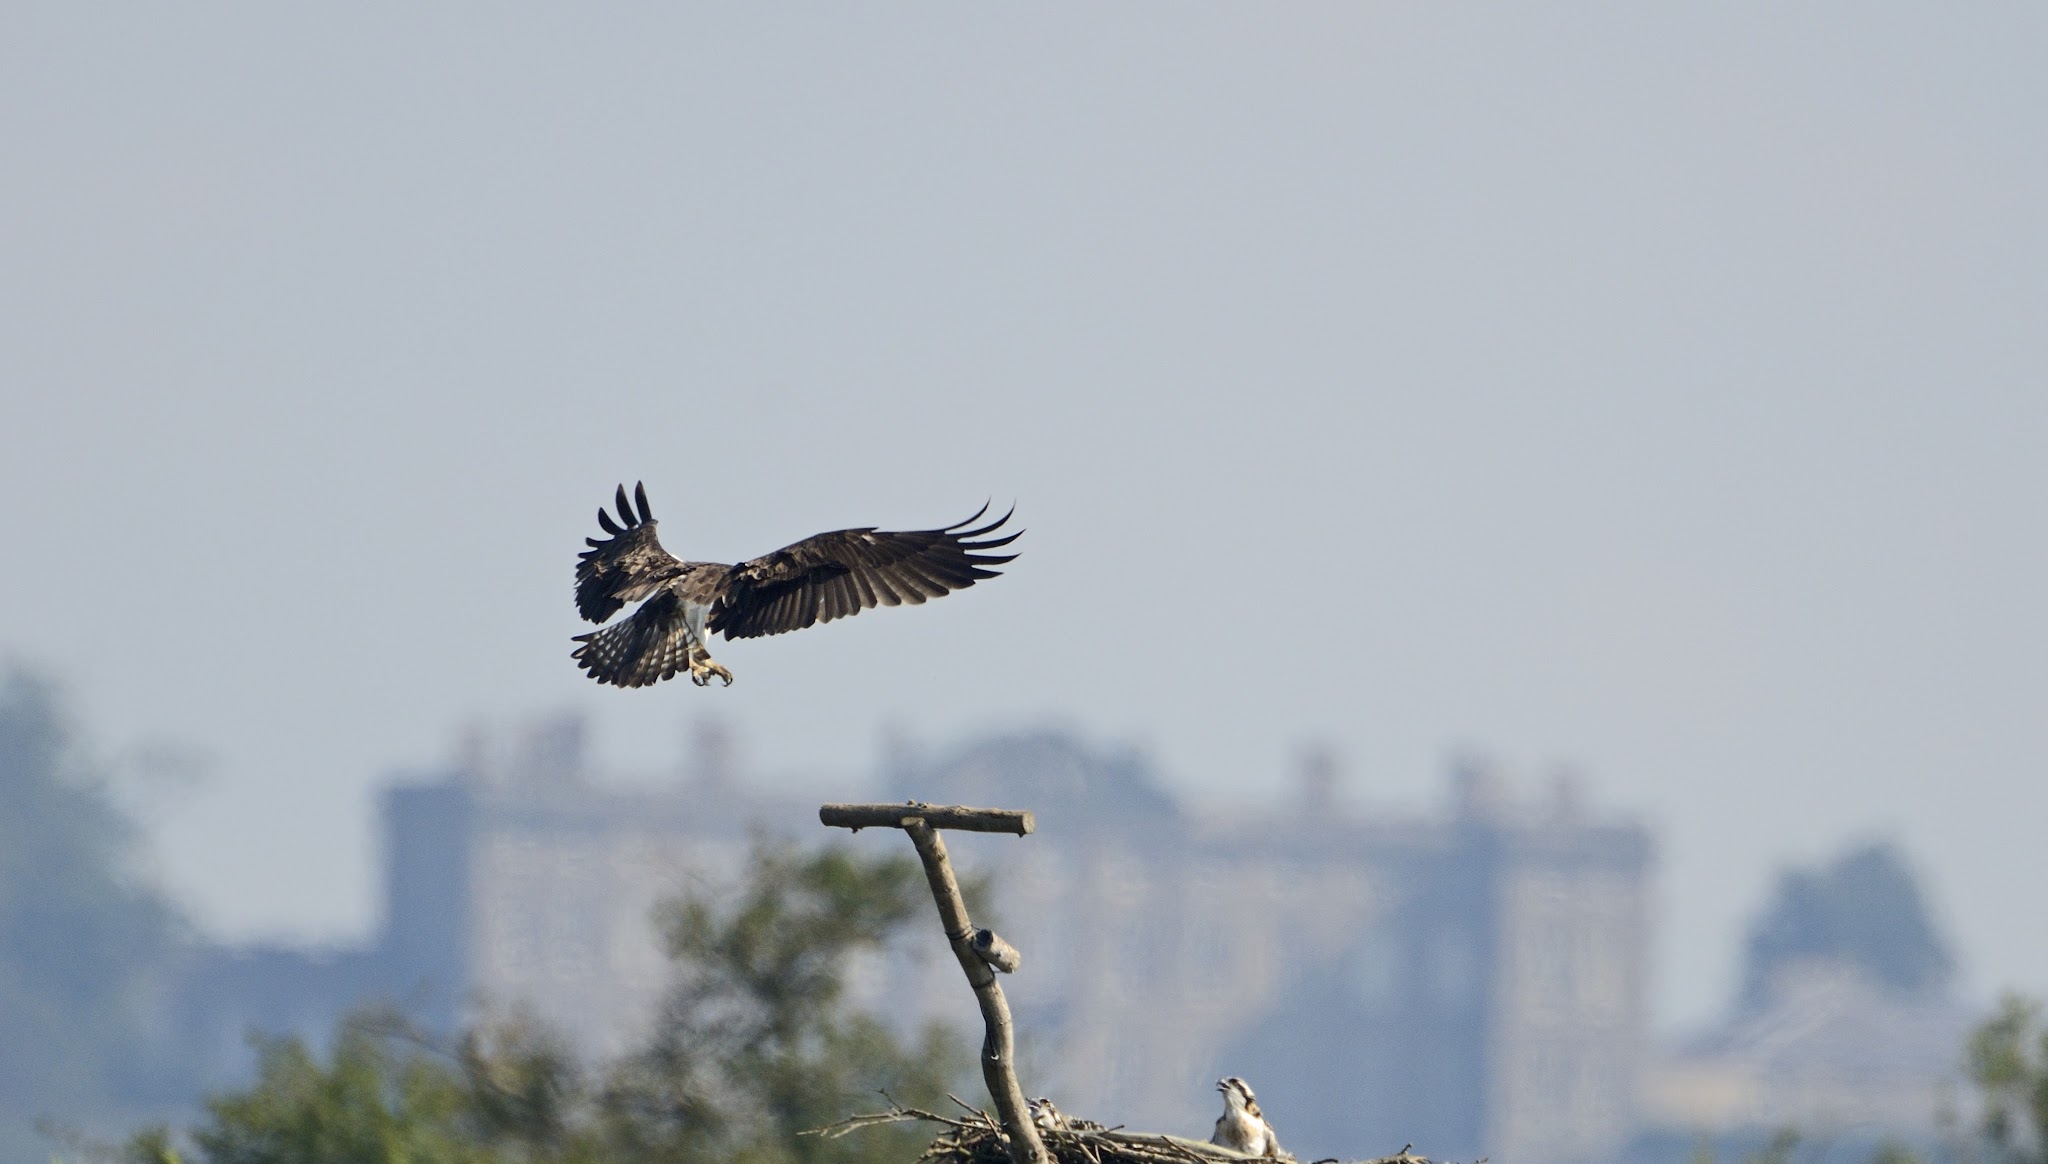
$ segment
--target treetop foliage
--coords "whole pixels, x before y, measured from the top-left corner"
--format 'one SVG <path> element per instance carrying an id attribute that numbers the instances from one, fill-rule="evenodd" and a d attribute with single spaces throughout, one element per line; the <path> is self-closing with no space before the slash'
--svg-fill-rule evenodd
<path id="1" fill-rule="evenodd" d="M 2010 994 L 2003 999 L 1997 1012 L 1973 1032 L 1965 1052 L 1969 1073 L 1982 1101 L 1979 1132 L 1995 1164 L 2048 1164 L 2048 1025 L 2043 1025 L 2040 1004 Z"/>
<path id="2" fill-rule="evenodd" d="M 675 969 L 673 985 L 645 1042 L 628 1056 L 587 1070 L 558 1038 L 530 1021 L 497 1021 L 474 1028 L 452 1046 L 439 1046 L 390 1013 L 365 1013 L 345 1025 L 324 1061 L 297 1039 L 263 1041 L 260 1078 L 249 1090 L 210 1100 L 206 1119 L 187 1136 L 189 1158 L 164 1129 L 135 1136 L 126 1152 L 132 1164 L 603 1164 L 616 1160 L 664 1164 L 863 1164 L 912 1159 L 923 1145 L 908 1127 L 838 1140 L 800 1134 L 875 1104 L 878 1090 L 909 1104 L 940 1105 L 972 1066 L 954 1031 L 932 1024 L 907 1044 L 886 1024 L 845 1004 L 850 954 L 881 946 L 921 912 L 924 884 L 918 863 L 902 857 L 861 858 L 838 849 L 810 853 L 760 844 L 736 893 L 726 897 L 694 893 L 666 907 L 660 923 Z"/>

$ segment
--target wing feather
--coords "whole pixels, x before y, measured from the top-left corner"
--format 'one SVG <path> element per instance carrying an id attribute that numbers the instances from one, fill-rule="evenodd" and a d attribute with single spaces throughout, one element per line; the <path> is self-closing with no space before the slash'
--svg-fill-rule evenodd
<path id="1" fill-rule="evenodd" d="M 671 677 L 687 666 L 688 630 L 683 602 L 673 589 L 663 588 L 630 616 L 594 632 L 574 637 L 581 644 L 571 654 L 588 676 L 600 682 L 625 687 L 643 687 Z"/>
<path id="2" fill-rule="evenodd" d="M 922 596 L 927 599 L 941 597 L 952 589 L 941 578 L 941 572 L 928 564 L 917 561 L 909 561 L 899 565 L 897 569 L 919 587 Z"/>
<path id="3" fill-rule="evenodd" d="M 601 507 L 598 513 L 598 525 L 613 537 L 603 540 L 585 538 L 588 549 L 580 554 L 576 574 L 576 601 L 579 614 L 587 621 L 600 624 L 616 613 L 625 603 L 647 597 L 684 572 L 685 564 L 668 553 L 659 543 L 643 484 L 636 484 L 635 495 L 640 505 L 637 513 L 621 483 L 615 495 L 617 522 Z"/>
<path id="4" fill-rule="evenodd" d="M 722 580 L 708 627 L 730 639 L 778 634 L 845 617 L 877 605 L 919 604 L 1000 574 L 994 567 L 1014 560 L 1017 555 L 989 553 L 1012 543 L 1022 531 L 991 537 L 1009 521 L 1011 513 L 976 527 L 989 508 L 985 505 L 967 520 L 938 530 L 883 531 L 872 528 L 847 529 L 820 534 L 730 568 Z"/>
<path id="5" fill-rule="evenodd" d="M 879 573 L 874 573 L 867 576 L 876 590 L 880 604 L 886 606 L 897 606 L 902 604 L 903 599 L 891 585 L 887 577 Z"/>
<path id="6" fill-rule="evenodd" d="M 855 572 L 846 576 L 854 590 L 855 611 L 877 605 L 880 601 L 871 579 L 863 573 Z"/>
<path id="7" fill-rule="evenodd" d="M 829 585 L 829 601 L 827 620 L 853 615 L 861 609 L 855 590 L 853 575 L 848 574 L 832 579 Z"/>
<path id="8" fill-rule="evenodd" d="M 914 605 L 919 605 L 933 597 L 941 596 L 948 591 L 944 586 L 926 579 L 922 573 L 907 563 L 894 566 L 895 577 L 907 586 L 906 599 Z"/>

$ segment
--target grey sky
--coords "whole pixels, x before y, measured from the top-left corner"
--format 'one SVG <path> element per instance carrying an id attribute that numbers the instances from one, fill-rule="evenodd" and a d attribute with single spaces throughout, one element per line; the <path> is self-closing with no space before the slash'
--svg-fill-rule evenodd
<path id="1" fill-rule="evenodd" d="M 689 718 L 716 708 L 769 770 L 865 773 L 886 720 L 928 739 L 1052 718 L 1144 744 L 1197 796 L 1246 805 L 1282 792 L 1299 741 L 1334 740 L 1367 803 L 1425 805 L 1451 751 L 1478 747 L 1534 778 L 1565 762 L 1663 836 L 1660 1014 L 1682 1022 L 1718 1006 L 1731 986 L 1738 928 L 1778 863 L 1895 832 L 1927 868 L 1976 988 L 2047 984 L 2048 558 L 2048 214 L 2048 10 L 2037 4 L 1398 5 L 974 7 L 11 5 L 0 19 L 0 394 L 0 646 L 55 668 L 113 746 L 172 737 L 215 756 L 214 776 L 158 821 L 162 865 L 224 932 L 340 936 L 370 926 L 370 790 L 389 768 L 445 757 L 463 722 L 576 706 L 595 715 L 611 763 L 666 767 Z M 645 477 L 672 550 L 730 561 L 841 524 L 936 525 L 1015 497 L 1028 532 L 1012 575 L 964 597 L 722 650 L 733 689 L 597 690 L 568 664 L 570 558 L 614 482 Z"/>

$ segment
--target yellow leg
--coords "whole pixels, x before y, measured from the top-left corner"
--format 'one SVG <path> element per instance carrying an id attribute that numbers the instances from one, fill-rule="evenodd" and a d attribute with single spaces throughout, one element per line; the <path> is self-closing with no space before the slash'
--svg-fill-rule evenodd
<path id="1" fill-rule="evenodd" d="M 694 643 L 689 647 L 688 662 L 692 682 L 699 686 L 706 686 L 713 676 L 720 678 L 724 686 L 730 686 L 733 681 L 733 675 L 729 670 L 711 658 L 707 650 L 700 643 Z"/>

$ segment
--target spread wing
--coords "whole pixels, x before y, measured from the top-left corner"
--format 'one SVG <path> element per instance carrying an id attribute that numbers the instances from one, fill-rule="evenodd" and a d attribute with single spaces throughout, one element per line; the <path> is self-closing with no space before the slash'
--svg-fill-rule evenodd
<path id="1" fill-rule="evenodd" d="M 580 554 L 576 575 L 576 602 L 579 613 L 587 621 L 600 624 L 617 612 L 624 603 L 647 597 L 684 571 L 684 563 L 665 551 L 657 540 L 655 519 L 651 515 L 643 484 L 636 484 L 637 513 L 621 484 L 614 499 L 620 518 L 616 523 L 602 506 L 598 512 L 599 525 L 613 537 L 603 540 L 585 538 L 589 549 Z"/>
<path id="2" fill-rule="evenodd" d="M 588 676 L 598 681 L 623 687 L 642 687 L 671 677 L 687 666 L 689 635 L 683 599 L 672 588 L 662 588 L 629 617 L 593 632 L 573 638 L 581 644 L 571 654 Z"/>
<path id="3" fill-rule="evenodd" d="M 774 635 L 849 616 L 876 605 L 919 604 L 999 574 L 990 567 L 1009 562 L 1017 556 L 986 553 L 1010 544 L 1022 531 L 988 538 L 1009 520 L 1010 514 L 978 528 L 965 528 L 985 515 L 986 505 L 970 519 L 942 529 L 900 532 L 861 528 L 823 533 L 731 567 L 724 577 L 707 625 L 729 639 Z"/>

